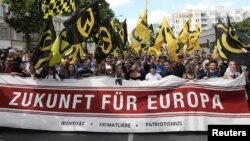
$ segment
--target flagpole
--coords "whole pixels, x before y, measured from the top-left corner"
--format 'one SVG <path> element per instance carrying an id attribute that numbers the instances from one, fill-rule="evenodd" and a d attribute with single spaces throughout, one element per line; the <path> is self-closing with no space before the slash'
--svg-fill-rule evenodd
<path id="1" fill-rule="evenodd" d="M 9 26 L 10 28 L 10 45 L 12 49 L 12 30 L 11 26 Z"/>

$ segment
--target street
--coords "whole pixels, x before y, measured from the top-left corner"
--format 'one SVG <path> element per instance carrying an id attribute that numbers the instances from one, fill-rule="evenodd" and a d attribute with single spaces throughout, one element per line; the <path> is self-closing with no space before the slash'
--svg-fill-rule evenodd
<path id="1" fill-rule="evenodd" d="M 115 133 L 101 133 L 79 132 L 53 132 L 49 131 L 27 130 L 22 129 L 4 128 L 0 128 L 0 141 L 70 141 L 104 141 L 185 141 L 207 141 L 207 137 L 205 132 L 181 132 L 159 133 L 144 133 L 137 134 Z"/>

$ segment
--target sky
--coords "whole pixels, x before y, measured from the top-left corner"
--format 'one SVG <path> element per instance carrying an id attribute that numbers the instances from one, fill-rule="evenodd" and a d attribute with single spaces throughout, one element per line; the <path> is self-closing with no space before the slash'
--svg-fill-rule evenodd
<path id="1" fill-rule="evenodd" d="M 202 10 L 213 10 L 215 6 L 224 6 L 226 10 L 240 9 L 241 8 L 246 9 L 250 9 L 250 1 L 248 0 L 148 0 L 148 23 L 159 23 L 162 19 L 164 16 L 168 16 L 171 13 L 184 11 L 185 9 Z M 128 31 L 131 31 L 133 27 L 134 28 L 138 18 L 140 14 L 143 11 L 145 3 L 146 0 L 106 0 L 110 5 L 111 9 L 113 9 L 117 18 L 121 20 L 122 22 L 126 17 L 128 26 Z"/>

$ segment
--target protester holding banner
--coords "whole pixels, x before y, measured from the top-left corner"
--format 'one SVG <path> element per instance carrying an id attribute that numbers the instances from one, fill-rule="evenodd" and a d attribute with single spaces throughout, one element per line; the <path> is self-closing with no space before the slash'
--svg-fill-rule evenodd
<path id="1" fill-rule="evenodd" d="M 178 62 L 172 62 L 173 69 L 173 73 L 175 76 L 182 77 L 185 71 L 185 66 L 184 66 L 182 61 L 180 58 Z"/>
<path id="2" fill-rule="evenodd" d="M 226 79 L 234 79 L 240 76 L 241 75 L 238 71 L 237 73 L 236 66 L 236 62 L 234 60 L 230 60 L 232 61 L 229 61 L 229 65 L 223 77 Z"/>
<path id="3" fill-rule="evenodd" d="M 81 77 L 89 77 L 94 73 L 89 69 L 89 65 L 87 61 L 83 62 L 83 70 L 79 73 Z"/>
<path id="4" fill-rule="evenodd" d="M 126 58 L 122 63 L 122 71 L 123 69 L 125 79 L 128 80 L 130 79 L 130 72 L 129 74 L 130 70 L 131 66 L 132 66 L 128 60 Z"/>
<path id="5" fill-rule="evenodd" d="M 24 76 L 23 72 L 22 71 L 21 65 L 23 65 L 19 54 L 18 53 L 16 49 L 9 49 L 5 65 L 4 68 L 5 66 L 4 71 L 5 73 L 9 73 L 13 75 Z"/>
<path id="6" fill-rule="evenodd" d="M 122 67 L 119 65 L 117 65 L 115 69 L 115 71 L 114 78 L 119 79 L 124 79 L 124 74 L 122 70 Z"/>
<path id="7" fill-rule="evenodd" d="M 129 74 L 130 80 L 141 80 L 141 75 L 138 71 L 138 69 L 136 65 L 134 63 L 134 66 L 133 64 L 129 70 L 129 73 L 130 75 Z"/>
<path id="8" fill-rule="evenodd" d="M 4 67 L 4 71 L 2 72 L 7 73 L 11 73 L 12 72 L 13 64 L 13 58 L 11 57 L 7 57 L 6 61 L 4 65 L 6 65 Z"/>
<path id="9" fill-rule="evenodd" d="M 156 66 L 152 65 L 149 73 L 146 75 L 145 80 L 149 81 L 153 81 L 162 79 L 162 76 L 156 72 Z"/>
<path id="10" fill-rule="evenodd" d="M 100 65 L 97 65 L 93 66 L 91 70 L 93 73 L 94 74 L 90 75 L 94 77 L 95 76 L 100 76 L 99 67 L 98 66 Z"/>
<path id="11" fill-rule="evenodd" d="M 32 77 L 31 78 L 36 80 L 38 79 L 41 79 L 41 76 L 36 72 L 36 68 L 32 65 L 29 66 L 30 74 L 26 76 L 28 77 Z"/>
<path id="12" fill-rule="evenodd" d="M 228 66 L 228 63 L 226 61 L 220 60 L 219 59 L 217 68 L 219 72 L 219 76 L 222 77 L 223 77 L 226 70 Z"/>
<path id="13" fill-rule="evenodd" d="M 213 78 L 220 77 L 219 74 L 218 70 L 217 69 L 217 63 L 215 61 L 211 61 L 213 62 L 210 62 L 208 71 L 207 72 L 205 77 L 204 78 L 204 79 Z"/>
<path id="14" fill-rule="evenodd" d="M 185 73 L 184 73 L 182 78 L 186 79 L 187 80 L 197 80 L 198 79 L 197 76 L 196 67 L 194 63 L 193 62 L 189 62 L 191 63 L 187 64 Z"/>
<path id="15" fill-rule="evenodd" d="M 67 68 L 66 70 L 65 79 L 77 79 L 78 78 L 77 75 L 76 69 L 74 65 L 72 64 L 70 64 Z"/>
<path id="16" fill-rule="evenodd" d="M 173 72 L 171 64 L 169 61 L 165 61 L 167 62 L 164 62 L 164 69 L 162 73 L 162 77 L 165 77 L 173 74 Z"/>
<path id="17" fill-rule="evenodd" d="M 44 78 L 50 80 L 55 80 L 60 81 L 61 79 L 57 73 L 56 72 L 54 67 L 49 67 L 48 70 L 48 75 Z"/>

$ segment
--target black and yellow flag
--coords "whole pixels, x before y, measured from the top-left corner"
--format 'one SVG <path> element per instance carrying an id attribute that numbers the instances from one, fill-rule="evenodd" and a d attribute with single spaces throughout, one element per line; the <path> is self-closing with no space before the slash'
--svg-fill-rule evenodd
<path id="1" fill-rule="evenodd" d="M 51 49 L 53 55 L 50 61 L 50 66 L 52 66 L 60 62 L 62 57 L 68 52 L 72 49 L 71 48 L 80 43 L 82 43 L 82 41 L 86 41 L 89 37 L 95 35 L 98 31 L 98 21 L 99 17 L 98 12 L 98 3 L 97 1 L 95 2 L 90 4 L 90 5 L 83 9 L 78 13 L 73 16 L 68 20 L 64 22 L 65 27 L 56 39 Z"/>
<path id="2" fill-rule="evenodd" d="M 73 0 L 43 0 L 42 3 L 42 7 L 44 15 L 44 17 L 42 18 L 46 19 L 51 16 L 53 16 L 64 13 L 69 13 L 74 11 L 75 9 L 75 1 Z"/>
<path id="3" fill-rule="evenodd" d="M 240 44 L 242 44 L 240 45 L 248 50 L 250 50 L 250 39 L 247 35 L 242 33 L 234 28 L 231 23 L 230 20 L 230 18 L 227 14 L 228 26 L 228 36 Z"/>
<path id="4" fill-rule="evenodd" d="M 178 42 L 178 39 L 174 36 L 172 31 L 170 27 L 171 26 L 168 26 L 164 28 L 165 41 L 167 44 L 168 53 L 170 60 L 170 61 L 174 61 L 177 62 L 178 60 L 177 54 L 180 49 Z"/>
<path id="5" fill-rule="evenodd" d="M 196 25 L 195 29 L 194 30 L 190 32 L 190 38 L 187 46 L 186 44 L 183 49 L 184 53 L 188 53 L 190 54 L 196 51 L 200 50 L 199 39 L 201 33 L 201 29 L 199 25 Z"/>
<path id="6" fill-rule="evenodd" d="M 116 45 L 118 46 L 114 47 L 113 53 L 112 51 L 111 53 L 114 57 L 118 57 L 121 52 L 123 52 L 124 48 L 123 50 L 123 42 L 119 32 L 117 32 L 117 30 L 115 26 L 115 21 L 113 18 L 110 23 L 111 23 L 112 28 L 114 29 L 114 34 L 116 35 L 114 35 L 116 42 L 115 46 Z"/>
<path id="7" fill-rule="evenodd" d="M 120 53 L 120 51 L 118 47 L 116 47 L 111 54 L 115 57 L 118 57 Z"/>
<path id="8" fill-rule="evenodd" d="M 225 53 L 224 52 L 219 39 L 216 39 L 215 42 L 215 47 L 212 54 L 212 57 L 217 60 L 220 59 L 217 57 L 221 56 L 219 57 L 225 60 L 229 60 L 228 59 Z"/>
<path id="9" fill-rule="evenodd" d="M 150 38 L 150 45 L 152 45 L 154 41 L 154 28 L 152 24 L 150 24 L 148 30 L 149 28 Z"/>
<path id="10" fill-rule="evenodd" d="M 151 46 L 157 45 L 160 44 L 162 45 L 164 41 L 165 35 L 164 36 L 165 31 L 164 33 L 164 28 L 169 27 L 169 24 L 166 18 L 164 17 L 157 31 L 157 33 L 153 43 Z"/>
<path id="11" fill-rule="evenodd" d="M 225 59 L 231 60 L 235 60 L 238 64 L 248 66 L 250 66 L 250 57 L 247 48 L 246 48 L 236 40 L 235 39 L 230 37 L 228 33 L 228 29 L 225 25 L 220 22 L 215 26 L 216 36 L 216 47 L 218 51 L 220 56 Z"/>
<path id="12" fill-rule="evenodd" d="M 150 37 L 150 34 L 148 28 L 147 17 L 147 13 L 148 1 L 146 0 L 146 4 L 145 5 L 144 10 L 141 14 L 137 22 L 136 28 L 135 28 L 137 35 L 143 39 L 145 41 L 149 41 Z"/>
<path id="13" fill-rule="evenodd" d="M 148 28 L 150 33 L 150 37 L 153 33 L 154 35 L 154 29 L 153 24 L 150 24 Z"/>
<path id="14" fill-rule="evenodd" d="M 115 34 L 115 32 L 110 22 L 110 19 L 108 18 L 106 18 L 103 22 L 101 26 L 99 28 L 99 38 L 98 47 L 96 49 L 95 53 L 95 57 L 98 63 L 99 63 L 103 60 L 111 53 L 112 53 L 117 46 L 117 40 Z"/>
<path id="15" fill-rule="evenodd" d="M 165 36 L 164 28 L 169 27 L 169 25 L 166 18 L 164 17 L 161 23 L 161 25 L 160 25 L 155 38 L 151 45 L 151 47 L 155 48 L 156 52 L 159 54 L 157 55 L 160 55 L 162 46 L 164 42 Z"/>
<path id="16" fill-rule="evenodd" d="M 125 26 L 124 24 L 125 21 L 126 23 L 126 18 L 124 22 L 123 22 L 123 26 L 121 28 L 118 32 L 116 30 L 115 32 L 115 36 L 117 44 L 116 43 L 117 47 L 115 47 L 115 49 L 112 54 L 114 54 L 114 56 L 117 56 L 125 50 L 124 46 L 125 46 L 127 41 L 127 37 L 125 37 L 125 34 L 128 34 L 124 32 L 127 32 L 125 31 L 127 27 L 126 26 L 127 26 L 125 22 Z M 114 30 L 116 27 L 114 27 L 114 19 L 113 21 L 112 19 L 111 24 Z"/>
<path id="17" fill-rule="evenodd" d="M 130 40 L 130 44 L 133 49 L 137 52 L 139 52 L 141 49 L 141 44 L 143 44 L 143 42 L 142 38 L 139 37 L 136 32 L 136 31 L 135 27 L 131 32 L 129 36 Z"/>
<path id="18" fill-rule="evenodd" d="M 66 51 L 64 55 L 65 57 L 71 60 L 76 60 L 78 58 L 82 58 L 84 54 L 83 48 L 81 43 L 71 46 L 71 48 Z"/>
<path id="19" fill-rule="evenodd" d="M 52 57 L 51 48 L 53 43 L 56 38 L 56 34 L 54 29 L 53 22 L 52 18 L 50 18 L 46 27 L 43 34 L 40 39 L 34 54 L 32 58 L 32 63 L 36 69 L 40 68 L 44 62 L 45 63 L 48 62 L 51 58 Z"/>
<path id="20" fill-rule="evenodd" d="M 221 38 L 223 34 L 227 32 L 227 29 L 225 25 L 221 22 L 220 18 L 219 17 L 219 21 L 215 26 L 215 47 L 212 55 L 215 59 L 218 55 L 219 56 L 223 59 L 227 60 L 228 59 L 227 56 L 224 51 L 224 47 L 223 49 L 221 43 Z"/>
<path id="21" fill-rule="evenodd" d="M 66 53 L 70 51 L 72 46 L 73 46 L 79 43 L 79 40 L 76 34 L 75 28 L 73 28 L 67 27 L 69 28 L 64 28 L 61 32 L 57 37 L 53 44 L 51 49 L 52 53 L 52 57 L 49 63 L 50 66 L 52 66 L 58 63 L 60 63 L 61 59 L 65 54 Z"/>
<path id="22" fill-rule="evenodd" d="M 134 50 L 135 49 L 130 46 L 126 46 L 126 50 L 134 56 L 138 55 L 136 54 L 138 53 Z"/>
<path id="23" fill-rule="evenodd" d="M 99 14 L 98 1 L 95 1 L 95 2 L 82 9 L 79 13 L 77 13 L 74 15 L 69 19 L 64 22 L 64 26 L 66 27 L 75 28 L 76 34 L 79 40 L 79 42 L 85 41 L 90 37 L 95 35 L 98 33 L 99 25 Z"/>
<path id="24" fill-rule="evenodd" d="M 178 36 L 179 42 L 180 42 L 185 45 L 188 45 L 189 41 L 190 31 L 191 18 L 189 18 L 184 24 L 182 27 L 182 29 L 180 33 L 179 34 L 179 38 Z"/>
<path id="25" fill-rule="evenodd" d="M 127 26 L 126 19 L 125 19 L 122 25 L 122 27 L 119 32 L 119 34 L 121 41 L 123 50 L 125 50 L 125 46 L 128 40 L 127 37 L 128 35 L 127 30 Z"/>
<path id="26" fill-rule="evenodd" d="M 133 47 L 135 51 L 138 52 L 140 51 L 142 47 L 144 47 L 146 43 L 150 40 L 150 33 L 148 28 L 147 17 L 147 9 L 148 1 L 146 0 L 146 2 L 144 10 L 140 15 L 140 16 L 137 22 L 136 26 L 131 32 L 129 36 L 132 49 Z"/>

